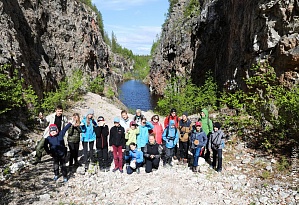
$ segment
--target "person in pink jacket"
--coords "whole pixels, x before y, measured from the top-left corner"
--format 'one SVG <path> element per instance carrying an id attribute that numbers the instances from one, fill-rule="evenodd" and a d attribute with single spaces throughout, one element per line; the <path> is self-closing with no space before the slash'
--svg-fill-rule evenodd
<path id="1" fill-rule="evenodd" d="M 162 143 L 162 139 L 163 127 L 161 123 L 159 121 L 159 116 L 157 115 L 153 115 L 151 119 L 151 123 L 152 123 L 154 127 L 151 131 L 150 129 L 150 134 L 153 133 L 155 134 L 156 143 L 161 145 Z"/>

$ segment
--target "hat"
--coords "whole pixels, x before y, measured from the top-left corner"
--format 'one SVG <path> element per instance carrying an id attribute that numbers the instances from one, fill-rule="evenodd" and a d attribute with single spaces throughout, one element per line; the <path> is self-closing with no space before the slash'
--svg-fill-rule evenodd
<path id="1" fill-rule="evenodd" d="M 131 121 L 130 124 L 130 126 L 138 124 L 134 121 Z"/>
<path id="2" fill-rule="evenodd" d="M 104 121 L 104 117 L 103 116 L 99 116 L 98 119 L 98 121 Z"/>
<path id="3" fill-rule="evenodd" d="M 195 126 L 202 126 L 202 123 L 198 121 L 195 123 Z"/>
<path id="4" fill-rule="evenodd" d="M 49 127 L 49 132 L 51 133 L 53 131 L 59 132 L 58 128 L 57 128 L 56 124 L 50 124 Z M 50 133 L 50 135 L 51 135 L 51 134 Z"/>
<path id="5" fill-rule="evenodd" d="M 87 115 L 91 114 L 94 115 L 94 110 L 93 109 L 89 109 L 86 114 Z"/>
<path id="6" fill-rule="evenodd" d="M 170 111 L 170 113 L 176 112 L 176 109 L 174 108 L 173 107 Z"/>
<path id="7" fill-rule="evenodd" d="M 220 129 L 221 125 L 219 122 L 215 122 L 214 125 L 214 127 L 218 127 L 216 128 Z"/>
<path id="8" fill-rule="evenodd" d="M 120 121 L 121 120 L 117 117 L 115 117 L 114 119 L 114 123 L 115 122 L 119 123 Z"/>
<path id="9" fill-rule="evenodd" d="M 187 118 L 188 116 L 188 112 L 184 111 L 186 112 L 183 112 L 183 116 L 184 114 Z"/>

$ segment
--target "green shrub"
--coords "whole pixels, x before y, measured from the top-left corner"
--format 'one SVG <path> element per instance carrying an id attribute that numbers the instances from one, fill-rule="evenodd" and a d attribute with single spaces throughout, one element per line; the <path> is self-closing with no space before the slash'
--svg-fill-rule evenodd
<path id="1" fill-rule="evenodd" d="M 190 0 L 186 7 L 185 6 L 184 13 L 184 17 L 186 18 L 191 16 L 192 15 L 196 16 L 200 14 L 200 5 L 198 0 Z"/>
<path id="2" fill-rule="evenodd" d="M 112 99 L 114 99 L 112 98 L 116 95 L 115 94 L 112 88 L 110 87 L 109 87 L 106 93 L 106 97 Z"/>
<path id="3" fill-rule="evenodd" d="M 103 78 L 99 76 L 98 76 L 90 82 L 89 87 L 90 91 L 97 94 L 103 94 L 104 88 L 104 78 Z"/>

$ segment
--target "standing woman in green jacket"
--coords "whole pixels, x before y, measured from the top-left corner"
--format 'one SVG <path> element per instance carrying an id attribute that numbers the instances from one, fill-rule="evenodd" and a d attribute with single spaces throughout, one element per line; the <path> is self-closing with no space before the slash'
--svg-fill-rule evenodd
<path id="1" fill-rule="evenodd" d="M 73 165 L 77 166 L 81 166 L 81 165 L 78 161 L 78 156 L 80 137 L 80 133 L 82 132 L 80 126 L 80 117 L 78 113 L 74 113 L 73 115 L 73 119 L 74 123 L 68 131 L 68 135 L 67 139 L 70 152 L 69 167 L 72 167 Z"/>

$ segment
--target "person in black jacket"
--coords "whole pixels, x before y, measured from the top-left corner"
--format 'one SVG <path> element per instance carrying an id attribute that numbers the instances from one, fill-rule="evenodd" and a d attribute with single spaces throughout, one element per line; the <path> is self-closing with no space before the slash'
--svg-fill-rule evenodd
<path id="1" fill-rule="evenodd" d="M 122 173 L 123 173 L 123 153 L 122 153 L 125 149 L 125 132 L 124 128 L 120 125 L 120 119 L 117 117 L 115 117 L 114 120 L 114 125 L 110 130 L 109 146 L 110 144 L 111 148 L 109 149 L 113 150 L 113 155 L 115 166 L 115 167 L 112 171 L 114 172 L 118 170 Z"/>
<path id="2" fill-rule="evenodd" d="M 109 171 L 108 166 L 109 168 L 108 161 L 108 140 L 109 130 L 108 125 L 105 124 L 105 121 L 103 116 L 99 116 L 97 122 L 98 122 L 98 126 L 94 128 L 94 129 L 96 136 L 96 146 L 98 155 L 99 165 L 101 171 Z"/>
<path id="3" fill-rule="evenodd" d="M 146 168 L 145 169 L 146 173 L 148 173 L 152 172 L 152 169 L 158 169 L 161 155 L 163 149 L 161 145 L 157 144 L 155 139 L 155 135 L 153 132 L 149 137 L 149 141 L 144 148 L 144 156 L 146 164 Z"/>

